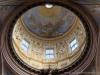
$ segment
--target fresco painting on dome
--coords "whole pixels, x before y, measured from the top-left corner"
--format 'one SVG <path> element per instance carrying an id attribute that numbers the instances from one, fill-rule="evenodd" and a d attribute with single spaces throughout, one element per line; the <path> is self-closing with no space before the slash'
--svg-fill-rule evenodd
<path id="1" fill-rule="evenodd" d="M 86 44 L 86 34 L 85 29 L 82 22 L 81 21 L 78 17 L 77 15 L 76 15 L 71 11 L 70 10 L 60 6 L 53 6 L 53 7 L 48 9 L 44 6 L 38 6 L 30 9 L 21 16 L 16 23 L 13 31 L 12 38 L 13 36 L 15 40 L 16 39 L 18 34 L 19 38 L 19 39 L 13 41 L 18 42 L 15 47 L 15 44 L 13 44 L 13 45 L 15 49 L 14 49 L 16 52 L 16 57 L 20 56 L 18 57 L 23 60 L 23 64 L 24 62 L 31 67 L 41 70 L 39 69 L 45 69 L 50 68 L 51 63 L 54 66 L 51 66 L 52 69 L 61 69 L 71 65 L 73 63 L 77 60 L 78 60 L 82 53 Z M 19 44 L 20 41 L 20 46 Z M 75 35 L 76 34 L 78 35 Z"/>
<path id="2" fill-rule="evenodd" d="M 76 17 L 72 12 L 62 7 L 58 6 L 54 6 L 53 8 L 49 9 L 46 8 L 42 6 L 38 6 L 38 7 L 33 8 L 25 13 L 22 17 L 21 19 L 24 25 L 33 33 L 34 33 L 39 36 L 49 38 L 55 37 L 59 36 L 63 34 L 70 28 Z"/>

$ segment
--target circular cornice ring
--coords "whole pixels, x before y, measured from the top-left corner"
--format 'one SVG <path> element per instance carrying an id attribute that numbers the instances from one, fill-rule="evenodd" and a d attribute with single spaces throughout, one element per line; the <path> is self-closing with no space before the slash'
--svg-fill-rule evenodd
<path id="1" fill-rule="evenodd" d="M 84 53 L 83 54 L 78 61 L 77 61 L 70 66 L 66 68 L 62 69 L 58 71 L 59 75 L 62 74 L 66 74 L 64 75 L 71 73 L 69 74 L 83 72 L 90 64 L 95 56 L 96 51 L 97 41 L 96 28 L 97 28 L 94 21 L 88 11 L 89 10 L 87 10 L 81 6 L 81 7 L 76 4 L 73 3 L 73 2 L 62 0 L 54 0 L 49 2 L 55 4 L 62 6 L 63 6 L 69 9 L 75 13 L 75 14 L 79 16 L 79 17 L 82 21 L 87 31 L 87 35 L 90 37 L 86 40 L 88 41 L 87 46 L 85 49 Z M 5 28 L 3 30 L 3 34 L 1 36 L 1 47 L 3 54 L 4 57 L 7 62 L 12 69 L 20 75 L 29 75 L 34 74 L 36 73 L 37 74 L 41 72 L 37 70 L 35 70 L 27 66 L 25 65 L 27 64 L 22 63 L 15 55 L 12 49 L 14 49 L 11 46 L 11 37 L 13 28 L 16 21 L 23 13 L 24 12 L 32 7 L 42 4 L 47 3 L 43 1 L 45 0 L 40 0 L 36 1 L 36 0 L 34 1 L 27 1 L 21 5 L 20 6 L 16 6 L 16 8 L 14 12 L 11 12 L 11 16 L 7 21 L 5 25 Z"/>

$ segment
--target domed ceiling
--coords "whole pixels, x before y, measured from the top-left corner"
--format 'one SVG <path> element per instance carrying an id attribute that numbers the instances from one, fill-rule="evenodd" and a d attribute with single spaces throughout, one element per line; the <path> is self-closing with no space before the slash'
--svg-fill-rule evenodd
<path id="1" fill-rule="evenodd" d="M 12 35 L 12 41 L 14 49 L 15 52 L 18 58 L 20 58 L 21 61 L 30 67 L 38 69 L 46 69 L 50 68 L 55 69 L 61 69 L 65 67 L 67 67 L 72 64 L 80 58 L 85 46 L 86 42 L 86 32 L 82 22 L 81 21 L 78 17 L 77 15 L 76 15 L 71 11 L 70 10 L 60 6 L 55 5 L 51 7 L 50 8 L 42 5 L 40 6 L 34 7 L 29 10 L 22 15 L 17 21 L 14 27 L 14 29 Z"/>
<path id="2" fill-rule="evenodd" d="M 68 30 L 72 25 L 75 20 L 76 16 L 75 18 L 75 14 L 74 16 L 73 13 L 68 10 L 64 8 L 59 6 L 55 6 L 51 8 L 47 8 L 43 6 L 39 6 L 34 8 L 33 8 L 27 12 L 22 16 L 22 21 L 24 25 L 28 28 L 28 30 L 37 35 L 41 37 L 50 38 L 56 37 L 61 35 L 68 31 Z"/>

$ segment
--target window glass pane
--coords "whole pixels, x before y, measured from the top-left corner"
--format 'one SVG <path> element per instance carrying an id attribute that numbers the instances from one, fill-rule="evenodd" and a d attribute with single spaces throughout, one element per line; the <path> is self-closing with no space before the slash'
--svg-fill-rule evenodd
<path id="1" fill-rule="evenodd" d="M 26 52 L 27 52 L 29 47 L 29 43 L 27 41 L 23 40 L 21 42 L 21 48 Z"/>
<path id="2" fill-rule="evenodd" d="M 53 54 L 54 53 L 53 49 L 46 49 L 46 54 Z"/>
<path id="3" fill-rule="evenodd" d="M 48 50 L 46 50 L 46 54 L 49 54 L 51 52 Z"/>
<path id="4" fill-rule="evenodd" d="M 46 54 L 45 55 L 46 59 L 53 59 L 54 57 L 54 49 L 49 48 L 47 49 L 46 50 Z"/>
<path id="5" fill-rule="evenodd" d="M 51 55 L 52 54 L 54 53 L 53 50 L 49 50 Z"/>
<path id="6" fill-rule="evenodd" d="M 51 57 L 48 55 L 45 56 L 47 60 L 48 59 Z"/>
<path id="7" fill-rule="evenodd" d="M 73 52 L 78 46 L 78 42 L 75 38 L 70 44 L 70 47 Z"/>
<path id="8" fill-rule="evenodd" d="M 54 55 L 50 55 L 50 59 L 53 59 L 54 57 Z"/>
<path id="9" fill-rule="evenodd" d="M 78 44 L 76 44 L 75 46 L 77 49 L 78 45 Z"/>
<path id="10" fill-rule="evenodd" d="M 72 51 L 74 51 L 76 49 L 76 45 L 72 47 Z"/>
<path id="11" fill-rule="evenodd" d="M 70 43 L 71 47 L 78 42 L 77 41 L 75 38 L 71 43 L 71 45 Z"/>

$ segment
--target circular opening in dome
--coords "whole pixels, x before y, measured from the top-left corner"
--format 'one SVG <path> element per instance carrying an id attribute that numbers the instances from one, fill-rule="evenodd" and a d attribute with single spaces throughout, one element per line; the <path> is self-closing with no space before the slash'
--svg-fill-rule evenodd
<path id="1" fill-rule="evenodd" d="M 45 4 L 45 7 L 50 9 L 51 8 L 54 6 L 51 4 Z"/>
<path id="2" fill-rule="evenodd" d="M 30 9 L 18 18 L 14 27 L 12 35 L 12 40 L 14 51 L 16 55 L 20 60 L 20 62 L 22 62 L 26 64 L 26 66 L 33 68 L 40 69 L 38 70 L 45 69 L 49 69 L 47 68 L 54 69 L 61 69 L 67 67 L 71 65 L 81 57 L 81 53 L 82 54 L 87 43 L 87 40 L 86 31 L 82 22 L 78 16 L 74 13 L 68 9 L 58 5 L 53 6 L 52 4 L 47 4 L 45 5 L 40 5 Z M 50 9 L 47 9 L 48 8 Z"/>

